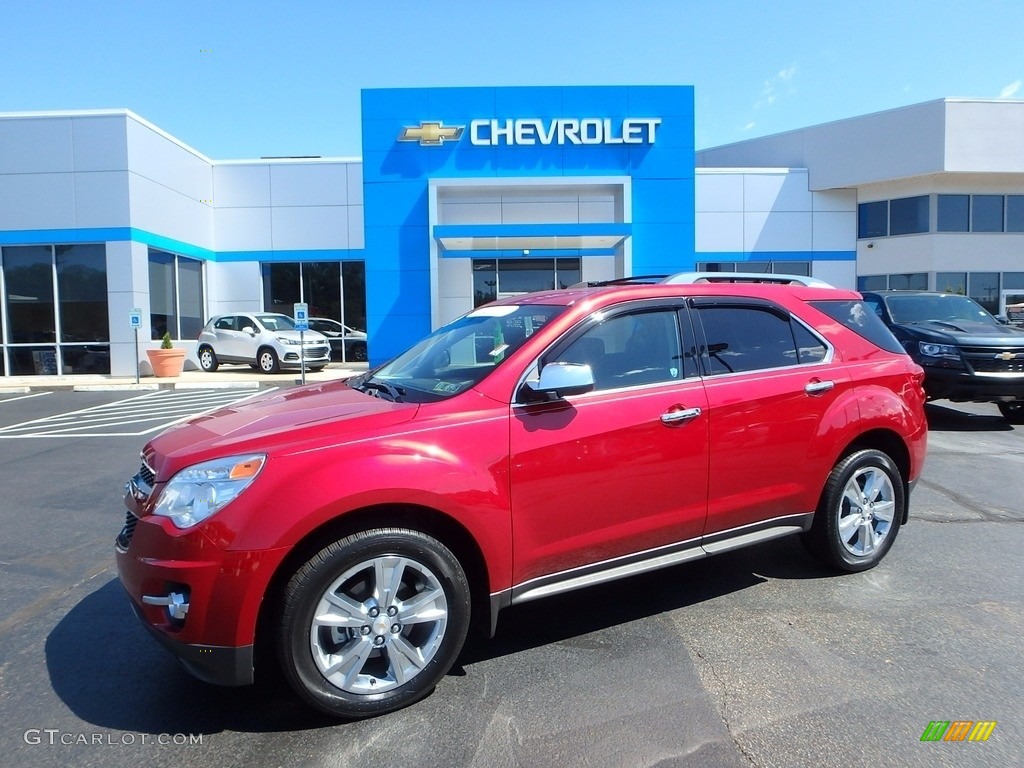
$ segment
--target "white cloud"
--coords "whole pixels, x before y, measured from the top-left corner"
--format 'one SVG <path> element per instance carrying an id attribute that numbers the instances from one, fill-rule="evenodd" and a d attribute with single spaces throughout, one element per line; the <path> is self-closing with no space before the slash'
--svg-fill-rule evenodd
<path id="1" fill-rule="evenodd" d="M 754 110 L 774 105 L 779 98 L 780 90 L 786 95 L 791 95 L 795 93 L 792 83 L 798 71 L 798 67 L 794 64 L 777 72 L 774 76 L 764 81 L 762 90 L 758 99 L 753 106 Z M 783 85 L 788 86 L 782 89 Z"/>
<path id="2" fill-rule="evenodd" d="M 745 132 L 749 131 L 756 127 L 756 122 L 751 121 L 753 122 L 749 122 L 741 129 Z"/>
<path id="3" fill-rule="evenodd" d="M 1019 91 L 1022 85 L 1022 81 L 1018 79 L 1014 82 L 1004 87 L 1000 92 L 998 98 L 1005 99 L 1013 98 Z"/>

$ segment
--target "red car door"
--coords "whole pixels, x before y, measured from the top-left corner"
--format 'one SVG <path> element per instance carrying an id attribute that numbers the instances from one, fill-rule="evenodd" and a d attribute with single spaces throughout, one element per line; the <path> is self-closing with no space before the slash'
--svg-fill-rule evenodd
<path id="1" fill-rule="evenodd" d="M 710 535 L 797 514 L 813 512 L 833 457 L 815 454 L 814 449 L 829 443 L 814 436 L 828 427 L 827 415 L 853 386 L 848 370 L 835 356 L 829 345 L 779 306 L 751 299 L 693 299 L 695 315 L 705 336 L 705 386 L 707 394 L 710 450 L 709 499 L 706 533 Z"/>
<path id="2" fill-rule="evenodd" d="M 697 552 L 706 512 L 708 459 L 708 427 L 704 389 L 697 372 L 695 351 L 686 311 L 672 306 L 653 309 L 635 307 L 610 314 L 573 334 L 540 362 L 584 362 L 593 368 L 595 391 L 551 403 L 513 404 L 511 418 L 510 463 L 514 550 L 514 579 L 520 591 L 558 591 L 558 583 L 614 569 L 620 574 L 643 569 L 643 564 L 659 557 L 686 559 L 684 552 Z"/>

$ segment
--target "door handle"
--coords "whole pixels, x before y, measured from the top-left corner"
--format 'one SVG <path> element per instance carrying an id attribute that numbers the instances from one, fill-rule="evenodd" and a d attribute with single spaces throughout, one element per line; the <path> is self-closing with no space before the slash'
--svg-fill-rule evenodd
<path id="1" fill-rule="evenodd" d="M 663 413 L 660 418 L 662 422 L 667 425 L 672 425 L 684 423 L 701 415 L 701 408 L 697 407 L 691 408 L 680 408 Z"/>
<path id="2" fill-rule="evenodd" d="M 824 381 L 818 380 L 814 380 L 805 385 L 805 393 L 812 396 L 823 394 L 835 387 L 835 382 L 830 380 Z"/>

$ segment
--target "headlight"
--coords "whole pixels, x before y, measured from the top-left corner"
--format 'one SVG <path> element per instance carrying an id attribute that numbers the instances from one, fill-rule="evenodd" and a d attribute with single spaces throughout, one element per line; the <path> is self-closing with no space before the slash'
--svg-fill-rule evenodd
<path id="1" fill-rule="evenodd" d="M 153 514 L 169 517 L 176 527 L 183 529 L 196 525 L 211 516 L 236 498 L 257 476 L 266 462 L 266 456 L 262 454 L 243 456 L 233 456 L 197 464 L 182 470 L 172 477 L 160 495 Z"/>
<path id="2" fill-rule="evenodd" d="M 285 337 L 276 337 L 279 342 L 285 345 L 298 345 L 300 344 L 299 340 Z"/>
<path id="3" fill-rule="evenodd" d="M 960 355 L 956 346 L 926 342 L 919 342 L 919 351 L 924 356 L 960 360 Z"/>

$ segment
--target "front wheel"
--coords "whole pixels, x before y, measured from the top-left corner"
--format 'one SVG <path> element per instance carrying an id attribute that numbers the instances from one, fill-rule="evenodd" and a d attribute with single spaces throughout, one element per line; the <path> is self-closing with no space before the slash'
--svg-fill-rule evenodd
<path id="1" fill-rule="evenodd" d="M 206 346 L 199 348 L 198 357 L 201 369 L 206 372 L 214 372 L 219 368 L 219 363 L 213 348 Z"/>
<path id="2" fill-rule="evenodd" d="M 272 348 L 261 348 L 257 355 L 257 364 L 260 371 L 268 374 L 277 373 L 280 369 L 279 358 Z"/>
<path id="3" fill-rule="evenodd" d="M 406 706 L 429 694 L 452 666 L 466 638 L 470 614 L 470 591 L 463 568 L 449 549 L 430 536 L 413 530 L 390 528 L 361 532 L 328 545 L 297 570 L 286 586 L 275 634 L 279 659 L 286 677 L 301 698 L 323 712 L 343 718 L 358 718 L 379 715 Z"/>
<path id="4" fill-rule="evenodd" d="M 804 535 L 804 542 L 812 552 L 830 566 L 849 572 L 865 571 L 881 561 L 894 542 L 906 509 L 904 482 L 898 468 L 889 456 L 880 451 L 868 449 L 855 452 L 839 461 L 830 473 L 810 531 Z"/>
<path id="5" fill-rule="evenodd" d="M 1001 414 L 1010 424 L 1017 425 L 1024 424 L 1024 400 L 1020 400 L 1009 402 L 1000 402 L 997 404 Z"/>

